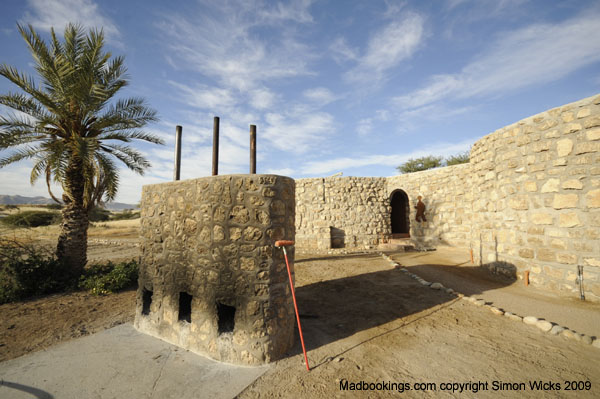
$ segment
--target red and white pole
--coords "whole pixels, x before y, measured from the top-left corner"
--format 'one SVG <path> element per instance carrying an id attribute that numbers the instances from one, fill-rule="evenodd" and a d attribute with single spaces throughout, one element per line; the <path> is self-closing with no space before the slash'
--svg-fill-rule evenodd
<path id="1" fill-rule="evenodd" d="M 302 346 L 306 367 L 307 371 L 311 371 L 309 365 L 301 328 L 301 324 L 296 301 L 294 286 L 288 259 L 286 250 L 285 246 L 294 245 L 294 241 L 284 240 L 280 240 L 275 242 L 275 247 L 281 247 L 283 250 L 287 268 L 289 280 L 293 301 L 297 322 L 299 334 Z"/>

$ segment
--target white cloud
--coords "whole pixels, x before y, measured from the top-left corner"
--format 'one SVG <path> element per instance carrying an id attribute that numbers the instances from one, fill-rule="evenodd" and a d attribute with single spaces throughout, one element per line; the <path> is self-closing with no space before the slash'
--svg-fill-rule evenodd
<path id="1" fill-rule="evenodd" d="M 265 139 L 278 150 L 291 152 L 304 153 L 311 149 L 315 149 L 329 137 L 335 133 L 335 127 L 333 115 L 323 112 L 310 112 L 307 108 L 306 112 L 300 110 L 296 112 L 292 111 L 284 114 L 276 113 L 268 113 L 265 117 L 266 126 L 263 130 Z"/>
<path id="2" fill-rule="evenodd" d="M 351 60 L 358 60 L 359 56 L 359 51 L 350 47 L 344 38 L 338 36 L 330 46 L 329 49 L 335 61 L 341 64 L 346 61 Z"/>
<path id="3" fill-rule="evenodd" d="M 385 77 L 384 73 L 398 65 L 398 64 L 412 56 L 424 39 L 424 18 L 417 14 L 408 12 L 402 20 L 393 21 L 375 33 L 369 41 L 366 52 L 363 56 L 358 58 L 358 65 L 345 73 L 345 77 L 348 81 L 365 83 L 372 82 L 377 83 Z"/>
<path id="4" fill-rule="evenodd" d="M 395 98 L 395 102 L 403 108 L 419 107 L 449 98 L 460 99 L 487 96 L 493 96 L 535 85 L 539 85 L 557 80 L 583 67 L 600 61 L 600 41 L 597 34 L 597 28 L 600 24 L 600 14 L 596 12 L 567 20 L 559 24 L 537 24 L 505 34 L 493 43 L 488 50 L 468 65 L 458 74 L 434 76 L 427 85 L 407 95 Z"/>
<path id="5" fill-rule="evenodd" d="M 263 8 L 258 11 L 258 14 L 261 19 L 273 23 L 280 21 L 294 21 L 300 23 L 310 23 L 314 21 L 309 11 L 309 9 L 313 2 L 313 0 L 294 0 L 286 4 L 280 2 L 271 8 Z"/>
<path id="6" fill-rule="evenodd" d="M 203 9 L 187 15 L 170 14 L 158 25 L 168 40 L 167 46 L 171 52 L 167 57 L 184 59 L 189 68 L 216 80 L 225 88 L 247 92 L 275 79 L 292 77 L 309 74 L 307 63 L 314 57 L 307 46 L 296 40 L 294 31 L 289 25 L 300 22 L 310 22 L 308 10 L 310 2 L 304 1 L 295 2 L 287 6 L 269 6 L 262 3 L 253 3 L 246 5 L 224 1 L 205 3 Z M 279 27 L 279 34 L 272 37 L 268 41 L 255 34 L 255 29 L 267 26 L 281 24 L 283 20 L 289 21 Z M 171 29 L 174 24 L 179 29 Z M 291 12 L 295 10 L 293 19 Z"/>
<path id="7" fill-rule="evenodd" d="M 364 136 L 368 134 L 372 131 L 373 127 L 373 119 L 371 118 L 364 118 L 359 121 L 356 129 L 358 134 L 362 136 Z"/>
<path id="8" fill-rule="evenodd" d="M 264 172 L 267 174 L 273 174 L 285 176 L 290 176 L 292 175 L 297 171 L 291 168 L 279 168 L 275 169 L 271 168 L 272 169 L 268 169 Z"/>
<path id="9" fill-rule="evenodd" d="M 332 101 L 336 100 L 336 96 L 328 89 L 323 87 L 318 87 L 316 88 L 308 89 L 302 92 L 304 97 L 311 101 L 320 105 L 325 105 L 332 102 Z"/>
<path id="10" fill-rule="evenodd" d="M 23 161 L 18 163 L 10 165 L 0 169 L 0 180 L 2 184 L 0 187 L 0 194 L 9 195 L 36 196 L 43 196 L 49 198 L 49 196 L 45 180 L 43 176 L 32 186 L 29 179 L 31 174 L 33 163 L 30 161 Z M 53 194 L 60 199 L 62 193 L 62 189 L 59 185 L 53 184 L 51 186 Z"/>
<path id="11" fill-rule="evenodd" d="M 250 91 L 248 101 L 249 105 L 258 110 L 262 110 L 270 108 L 274 104 L 276 96 L 272 91 L 266 88 L 258 88 Z"/>
<path id="12" fill-rule="evenodd" d="M 65 27 L 69 23 L 78 23 L 87 28 L 94 28 L 103 29 L 107 39 L 114 43 L 116 38 L 120 36 L 119 30 L 113 22 L 99 11 L 98 5 L 91 0 L 28 0 L 28 5 L 31 11 L 27 11 L 23 19 L 25 23 L 30 23 L 37 29 L 45 31 L 49 31 L 53 27 L 57 33 L 62 33 Z"/>
<path id="13" fill-rule="evenodd" d="M 416 158 L 429 155 L 440 156 L 446 157 L 469 149 L 472 144 L 476 139 L 470 139 L 457 143 L 438 143 L 428 146 L 427 150 L 418 150 L 407 153 L 402 153 L 390 155 L 367 155 L 360 157 L 343 157 L 320 161 L 309 162 L 300 169 L 302 174 L 307 175 L 323 175 L 334 172 L 343 171 L 368 166 L 382 166 L 396 167 L 412 158 Z"/>
<path id="14" fill-rule="evenodd" d="M 203 85 L 198 84 L 193 87 L 185 85 L 172 81 L 167 82 L 181 91 L 182 99 L 185 103 L 191 106 L 205 109 L 214 110 L 233 107 L 239 101 L 233 94 L 231 90 Z"/>

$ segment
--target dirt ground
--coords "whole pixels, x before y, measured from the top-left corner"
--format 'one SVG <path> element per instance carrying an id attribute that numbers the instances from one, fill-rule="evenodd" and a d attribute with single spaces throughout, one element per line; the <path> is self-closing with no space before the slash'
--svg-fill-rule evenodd
<path id="1" fill-rule="evenodd" d="M 600 348 L 545 333 L 535 327 L 500 316 L 440 290 L 432 290 L 394 268 L 377 253 L 339 256 L 301 256 L 296 261 L 296 291 L 311 372 L 306 371 L 299 339 L 287 357 L 277 362 L 261 377 L 240 394 L 239 398 L 392 397 L 402 395 L 409 397 L 600 397 Z M 0 361 L 45 348 L 58 342 L 93 333 L 133 319 L 135 295 L 134 290 L 101 298 L 85 293 L 58 295 L 12 304 L 0 305 Z M 431 273 L 435 264 L 444 265 L 443 252 L 395 254 L 393 258 L 414 272 Z M 135 244 L 119 245 L 99 242 L 90 246 L 90 259 L 106 259 L 110 256 L 122 257 L 137 256 Z M 500 290 L 519 283 L 486 278 Z M 471 281 L 472 295 L 483 292 L 477 285 L 482 282 Z M 546 383 L 538 390 L 529 384 Z M 371 387 L 376 391 L 350 389 Z M 565 388 L 582 389 L 574 392 Z"/>
<path id="2" fill-rule="evenodd" d="M 402 394 L 409 397 L 461 396 L 466 397 L 598 397 L 600 393 L 600 349 L 545 333 L 536 328 L 494 314 L 484 307 L 479 307 L 444 292 L 425 287 L 390 265 L 377 254 L 340 257 L 303 259 L 296 262 L 297 292 L 300 313 L 308 316 L 301 319 L 311 371 L 305 371 L 300 345 L 296 345 L 293 355 L 281 361 L 241 394 L 239 398 L 338 397 L 393 397 Z M 380 383 L 382 390 L 366 391 L 341 390 L 347 380 L 349 388 L 363 384 Z M 545 390 L 532 390 L 529 384 L 538 381 L 546 382 Z M 576 380 L 583 391 L 573 392 L 564 390 Z M 422 263 L 430 264 L 427 257 L 439 257 L 439 254 L 423 254 Z M 590 384 L 590 390 L 585 390 L 586 382 Z"/>

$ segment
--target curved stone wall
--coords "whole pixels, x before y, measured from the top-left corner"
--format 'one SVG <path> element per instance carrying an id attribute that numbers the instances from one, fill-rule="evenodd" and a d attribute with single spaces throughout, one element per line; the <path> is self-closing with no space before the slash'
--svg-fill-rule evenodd
<path id="1" fill-rule="evenodd" d="M 301 179 L 296 182 L 297 192 L 296 228 L 299 249 L 319 250 L 332 248 L 336 234 L 342 229 L 348 238 L 344 247 L 362 249 L 373 248 L 382 238 L 391 234 L 390 213 L 390 197 L 395 190 L 403 190 L 409 198 L 410 235 L 413 241 L 427 245 L 447 244 L 473 250 L 476 262 L 498 272 L 520 277 L 527 271 L 532 285 L 558 290 L 573 296 L 579 296 L 578 276 L 581 271 L 586 299 L 600 301 L 600 96 L 595 96 L 535 115 L 493 132 L 474 143 L 471 152 L 470 163 L 386 178 L 345 178 Z M 427 222 L 420 223 L 415 220 L 415 205 L 420 194 L 427 208 Z"/>
<path id="2" fill-rule="evenodd" d="M 528 269 L 533 284 L 575 293 L 579 288 L 576 284 L 579 265 L 583 267 L 584 288 L 588 296 L 600 299 L 600 155 L 600 96 L 589 98 L 544 112 L 503 128 L 477 141 L 471 150 L 471 170 L 473 178 L 472 224 L 478 228 L 472 230 L 471 240 L 481 262 L 502 271 L 507 266 L 516 270 L 517 275 Z"/>

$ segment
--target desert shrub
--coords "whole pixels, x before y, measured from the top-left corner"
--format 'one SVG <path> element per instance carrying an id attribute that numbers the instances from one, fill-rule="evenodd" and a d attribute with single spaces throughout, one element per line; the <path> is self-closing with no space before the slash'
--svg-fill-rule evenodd
<path id="1" fill-rule="evenodd" d="M 28 297 L 65 291 L 76 286 L 77 279 L 72 276 L 71 270 L 58 261 L 54 255 L 48 251 L 36 247 L 31 244 L 24 244 L 16 241 L 0 238 L 0 304 L 20 300 Z"/>
<path id="2" fill-rule="evenodd" d="M 448 166 L 466 163 L 470 163 L 470 150 L 467 150 L 467 151 L 457 154 L 450 156 L 446 159 L 446 165 Z"/>
<path id="3" fill-rule="evenodd" d="M 410 159 L 401 165 L 396 168 L 403 174 L 426 170 L 443 166 L 442 157 L 429 155 L 430 156 L 426 156 L 414 159 Z"/>
<path id="4" fill-rule="evenodd" d="M 122 212 L 113 214 L 110 219 L 113 220 L 126 220 L 140 218 L 140 212 L 134 212 L 128 209 Z"/>
<path id="5" fill-rule="evenodd" d="M 108 221 L 110 218 L 111 212 L 103 208 L 95 207 L 89 212 L 88 217 L 89 221 L 92 222 Z"/>
<path id="6" fill-rule="evenodd" d="M 46 226 L 60 222 L 60 215 L 58 212 L 40 211 L 25 211 L 10 215 L 0 219 L 3 224 L 14 227 L 31 227 Z"/>
<path id="7" fill-rule="evenodd" d="M 79 287 L 83 289 L 90 290 L 93 294 L 100 295 L 104 295 L 122 290 L 130 287 L 134 287 L 137 283 L 138 275 L 138 263 L 134 260 L 116 264 L 109 262 L 105 264 L 96 264 L 91 266 L 85 270 L 84 274 L 80 279 Z"/>

